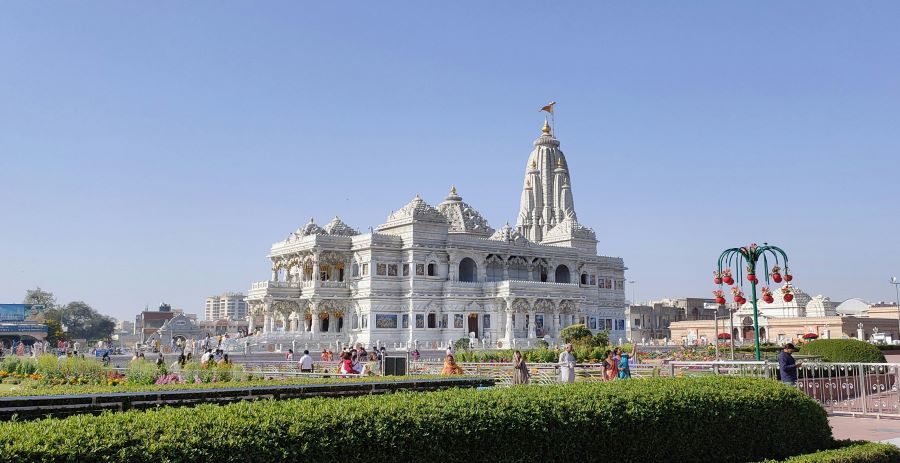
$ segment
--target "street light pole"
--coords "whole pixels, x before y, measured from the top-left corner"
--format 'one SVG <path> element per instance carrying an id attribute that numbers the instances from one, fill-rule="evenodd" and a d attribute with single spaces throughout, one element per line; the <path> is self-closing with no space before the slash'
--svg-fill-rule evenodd
<path id="1" fill-rule="evenodd" d="M 900 339 L 900 280 L 896 277 L 892 277 L 891 282 L 895 287 L 896 298 L 896 302 L 898 314 L 898 339 Z"/>

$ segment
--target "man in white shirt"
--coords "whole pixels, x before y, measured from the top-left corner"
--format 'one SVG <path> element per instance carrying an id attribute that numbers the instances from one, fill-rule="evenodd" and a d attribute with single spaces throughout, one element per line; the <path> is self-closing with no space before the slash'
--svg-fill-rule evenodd
<path id="1" fill-rule="evenodd" d="M 212 350 L 207 349 L 207 350 L 201 357 L 201 364 L 204 365 L 208 364 L 208 363 L 213 355 L 211 351 Z"/>
<path id="2" fill-rule="evenodd" d="M 313 373 L 313 360 L 309 354 L 309 350 L 304 350 L 304 355 L 299 359 L 300 372 Z"/>

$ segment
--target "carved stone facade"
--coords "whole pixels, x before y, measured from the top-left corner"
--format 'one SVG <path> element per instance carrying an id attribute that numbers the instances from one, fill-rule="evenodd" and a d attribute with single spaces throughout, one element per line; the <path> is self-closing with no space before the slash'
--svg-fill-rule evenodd
<path id="1" fill-rule="evenodd" d="M 609 329 L 611 339 L 624 338 L 624 266 L 622 258 L 597 255 L 595 232 L 577 222 L 566 160 L 546 124 L 528 161 L 517 227 L 505 226 L 495 231 L 476 209 L 464 202 L 455 189 L 435 208 L 418 196 L 388 216 L 387 221 L 371 233 L 360 234 L 336 218 L 322 228 L 313 220 L 271 247 L 272 273 L 269 280 L 253 283 L 248 295 L 251 329 L 278 343 L 286 340 L 421 346 L 444 345 L 463 337 L 474 337 L 490 345 L 508 347 L 518 340 L 544 338 L 555 341 L 561 328 L 581 322 L 597 332 L 601 320 L 617 320 Z M 254 320 L 262 319 L 263 326 L 253 326 Z"/>

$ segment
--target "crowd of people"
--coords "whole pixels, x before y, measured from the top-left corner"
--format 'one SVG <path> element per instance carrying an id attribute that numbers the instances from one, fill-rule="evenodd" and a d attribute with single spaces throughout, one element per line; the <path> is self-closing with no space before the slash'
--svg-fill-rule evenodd
<path id="1" fill-rule="evenodd" d="M 613 348 L 599 366 L 601 380 L 631 379 L 630 359 L 634 357 L 635 353 L 629 354 L 619 348 Z M 563 383 L 571 383 L 575 381 L 575 369 L 577 360 L 573 352 L 572 344 L 566 344 L 560 353 L 558 363 L 560 374 L 559 381 Z M 513 371 L 512 384 L 530 384 L 530 372 L 521 351 L 515 350 L 512 362 Z M 464 370 L 456 363 L 452 347 L 448 347 L 444 360 L 442 375 L 464 375 Z"/>

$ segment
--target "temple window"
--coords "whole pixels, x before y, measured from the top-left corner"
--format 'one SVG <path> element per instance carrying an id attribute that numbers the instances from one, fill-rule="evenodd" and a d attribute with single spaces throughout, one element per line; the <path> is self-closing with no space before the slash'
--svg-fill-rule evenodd
<path id="1" fill-rule="evenodd" d="M 586 273 L 582 273 L 580 279 L 581 279 L 580 283 L 583 285 L 587 285 L 588 283 L 588 276 Z"/>
<path id="2" fill-rule="evenodd" d="M 368 276 L 369 272 L 369 267 L 368 263 L 363 263 L 362 265 L 361 272 L 362 276 Z"/>
<path id="3" fill-rule="evenodd" d="M 402 271 L 402 275 L 405 277 L 409 276 L 410 272 L 410 266 L 408 263 L 404 263 L 403 266 Z"/>
<path id="4" fill-rule="evenodd" d="M 397 276 L 398 274 L 398 265 L 396 264 L 388 264 L 388 266 L 387 270 L 388 276 Z"/>
<path id="5" fill-rule="evenodd" d="M 416 264 L 416 275 L 419 276 L 424 276 L 425 274 L 425 268 L 424 264 Z"/>
<path id="6" fill-rule="evenodd" d="M 466 257 L 460 261 L 459 268 L 459 281 L 466 282 L 477 282 L 477 265 L 473 259 Z"/>
<path id="7" fill-rule="evenodd" d="M 359 264 L 355 263 L 353 264 L 352 265 L 352 276 L 354 277 L 358 277 L 359 275 Z"/>
<path id="8" fill-rule="evenodd" d="M 376 274 L 379 276 L 386 276 L 387 274 L 387 265 L 383 263 L 380 263 L 376 264 Z"/>
<path id="9" fill-rule="evenodd" d="M 428 264 L 427 271 L 427 275 L 430 276 L 436 276 L 436 264 L 432 262 Z"/>
<path id="10" fill-rule="evenodd" d="M 332 276 L 331 275 L 331 266 L 327 265 L 328 264 L 324 264 L 320 266 L 320 277 L 319 277 L 321 281 L 330 281 Z"/>
<path id="11" fill-rule="evenodd" d="M 436 328 L 436 315 L 433 313 L 429 313 L 427 319 L 427 327 L 430 328 Z"/>

